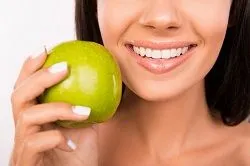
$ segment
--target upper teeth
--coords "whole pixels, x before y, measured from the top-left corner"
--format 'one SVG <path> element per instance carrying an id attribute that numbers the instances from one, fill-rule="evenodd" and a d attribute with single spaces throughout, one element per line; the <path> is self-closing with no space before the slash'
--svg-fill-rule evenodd
<path id="1" fill-rule="evenodd" d="M 133 48 L 134 52 L 140 55 L 140 56 L 144 56 L 153 58 L 158 59 L 162 58 L 167 59 L 175 57 L 177 57 L 184 54 L 188 51 L 188 47 L 178 48 L 167 49 L 159 50 L 152 49 L 148 48 L 140 47 L 133 46 Z"/>

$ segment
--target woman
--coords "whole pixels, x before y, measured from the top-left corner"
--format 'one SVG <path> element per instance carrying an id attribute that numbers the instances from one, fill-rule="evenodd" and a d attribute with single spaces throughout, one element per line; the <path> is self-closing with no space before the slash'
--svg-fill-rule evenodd
<path id="1" fill-rule="evenodd" d="M 76 106 L 71 106 L 67 103 L 38 104 L 35 99 L 47 88 L 62 80 L 67 74 L 67 63 L 60 63 L 47 69 L 40 69 L 46 58 L 46 53 L 28 58 L 25 62 L 16 83 L 12 98 L 14 119 L 16 126 L 15 144 L 11 161 L 12 165 L 25 166 L 58 166 L 153 166 L 157 165 L 182 166 L 223 166 L 245 166 L 250 165 L 250 130 L 247 122 L 250 106 L 250 68 L 249 41 L 250 35 L 246 24 L 247 14 L 246 10 L 247 0 L 147 0 L 76 0 L 76 29 L 78 39 L 98 42 L 104 45 L 113 55 L 118 62 L 122 72 L 124 87 L 123 97 L 115 116 L 107 122 L 82 129 L 66 129 L 53 126 L 52 122 L 59 120 L 82 120 L 87 119 L 91 108 Z"/>

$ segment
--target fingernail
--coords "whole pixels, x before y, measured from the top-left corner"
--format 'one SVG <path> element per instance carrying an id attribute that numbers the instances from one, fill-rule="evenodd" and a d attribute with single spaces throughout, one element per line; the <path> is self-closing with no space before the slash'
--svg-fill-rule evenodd
<path id="1" fill-rule="evenodd" d="M 34 51 L 33 52 L 30 56 L 31 59 L 34 59 L 45 54 L 46 52 L 46 47 L 44 46 L 45 47 L 41 47 L 37 49 Z"/>
<path id="2" fill-rule="evenodd" d="M 72 150 L 75 150 L 77 147 L 75 143 L 70 139 L 68 139 L 67 144 Z"/>
<path id="3" fill-rule="evenodd" d="M 50 73 L 55 74 L 53 73 L 58 73 L 64 71 L 68 70 L 67 69 L 67 62 L 62 62 L 55 64 L 51 66 L 48 70 Z"/>
<path id="4" fill-rule="evenodd" d="M 74 106 L 73 105 L 72 110 L 75 114 L 85 116 L 89 116 L 91 111 L 91 108 L 82 106 Z"/>
<path id="5" fill-rule="evenodd" d="M 47 46 L 49 47 L 45 47 L 45 53 L 48 55 L 52 53 L 53 47 L 54 46 Z"/>

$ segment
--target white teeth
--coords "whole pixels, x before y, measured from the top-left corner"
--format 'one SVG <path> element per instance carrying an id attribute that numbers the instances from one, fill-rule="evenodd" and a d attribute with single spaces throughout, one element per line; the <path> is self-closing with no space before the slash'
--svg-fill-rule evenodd
<path id="1" fill-rule="evenodd" d="M 152 50 L 148 48 L 146 50 L 146 57 L 152 57 Z"/>
<path id="2" fill-rule="evenodd" d="M 161 51 L 159 50 L 153 50 L 152 53 L 152 58 L 159 59 L 163 56 L 161 56 Z"/>
<path id="3" fill-rule="evenodd" d="M 171 56 L 171 51 L 169 50 L 163 50 L 162 53 L 162 58 L 164 58 L 169 59 Z"/>
<path id="4" fill-rule="evenodd" d="M 135 53 L 139 54 L 139 52 L 140 52 L 138 47 L 134 46 L 133 45 L 133 49 Z"/>
<path id="5" fill-rule="evenodd" d="M 149 48 L 139 47 L 133 46 L 133 48 L 134 52 L 138 54 L 143 57 L 146 56 L 146 57 L 150 57 L 156 59 L 161 59 L 159 58 L 167 59 L 176 57 L 180 56 L 184 54 L 188 51 L 188 47 L 179 48 L 173 49 L 175 48 L 171 49 L 155 50 Z"/>
<path id="6" fill-rule="evenodd" d="M 182 48 L 178 48 L 176 52 L 177 56 L 180 56 L 182 52 Z"/>
<path id="7" fill-rule="evenodd" d="M 176 49 L 171 49 L 171 56 L 172 58 L 176 57 L 177 53 Z"/>
<path id="8" fill-rule="evenodd" d="M 140 52 L 138 53 L 142 56 L 145 56 L 146 55 L 146 51 L 145 48 L 141 47 L 140 48 Z"/>
<path id="9" fill-rule="evenodd" d="M 188 47 L 184 47 L 183 49 L 182 47 L 182 54 L 186 53 L 188 51 Z"/>

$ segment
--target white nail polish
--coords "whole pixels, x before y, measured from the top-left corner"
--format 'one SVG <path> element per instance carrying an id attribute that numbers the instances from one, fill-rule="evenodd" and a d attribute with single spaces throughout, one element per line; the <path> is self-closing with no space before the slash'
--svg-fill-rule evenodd
<path id="1" fill-rule="evenodd" d="M 68 70 L 67 69 L 67 62 L 62 62 L 55 64 L 51 66 L 48 70 L 49 72 L 55 74 L 53 73 L 58 73 L 64 71 Z"/>
<path id="2" fill-rule="evenodd" d="M 70 139 L 68 139 L 67 144 L 72 150 L 75 150 L 77 147 L 75 143 Z"/>
<path id="3" fill-rule="evenodd" d="M 90 114 L 91 108 L 82 106 L 73 106 L 72 109 L 73 112 L 78 115 L 89 116 Z"/>
<path id="4" fill-rule="evenodd" d="M 44 54 L 46 49 L 45 50 L 45 46 L 44 46 L 42 47 L 41 47 L 37 49 L 30 54 L 30 58 L 33 59 L 34 59 Z"/>

